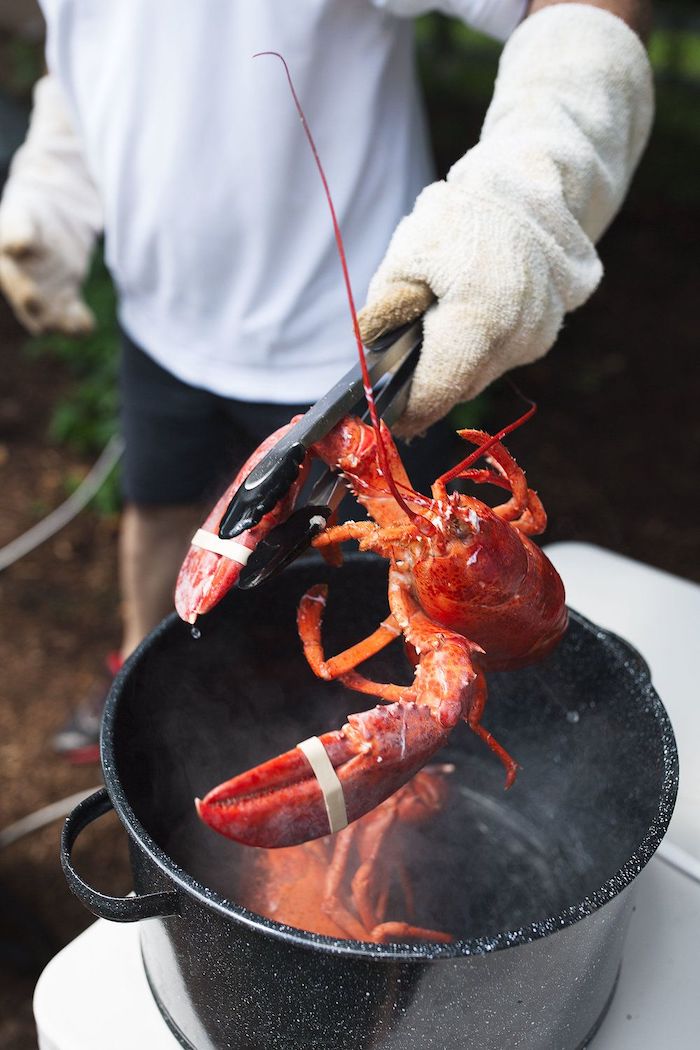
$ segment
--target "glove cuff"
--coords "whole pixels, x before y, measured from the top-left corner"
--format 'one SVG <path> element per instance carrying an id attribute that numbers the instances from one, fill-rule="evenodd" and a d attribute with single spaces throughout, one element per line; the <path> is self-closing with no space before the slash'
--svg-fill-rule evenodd
<path id="1" fill-rule="evenodd" d="M 490 194 L 505 201 L 516 199 L 528 204 L 540 225 L 546 212 L 566 209 L 590 240 L 596 242 L 617 212 L 647 141 L 654 116 L 653 78 L 645 49 L 637 34 L 618 16 L 590 5 L 573 3 L 551 6 L 524 20 L 503 49 L 493 98 L 483 126 L 480 143 L 451 169 L 447 180 L 466 184 L 475 190 L 487 180 Z"/>
<path id="2" fill-rule="evenodd" d="M 38 80 L 34 90 L 34 105 L 26 140 L 14 156 L 0 205 L 0 222 L 3 243 L 12 238 L 12 231 L 31 226 L 36 238 L 60 253 L 77 273 L 84 272 L 96 238 L 102 227 L 102 210 L 98 193 L 83 157 L 81 143 L 74 130 L 65 100 L 59 85 L 51 75 Z"/>

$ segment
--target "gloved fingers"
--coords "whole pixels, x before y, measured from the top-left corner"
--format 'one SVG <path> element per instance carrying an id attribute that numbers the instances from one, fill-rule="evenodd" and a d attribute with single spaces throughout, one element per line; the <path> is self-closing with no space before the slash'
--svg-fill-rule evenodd
<path id="1" fill-rule="evenodd" d="M 49 284 L 42 277 L 40 261 L 30 262 L 26 257 L 20 260 L 6 254 L 0 254 L 0 286 L 19 322 L 33 335 L 56 331 L 70 336 L 85 335 L 95 329 L 95 319 L 93 313 L 81 298 L 78 290 L 70 280 L 64 280 L 61 287 Z"/>
<path id="2" fill-rule="evenodd" d="M 78 293 L 55 300 L 46 314 L 45 323 L 45 331 L 56 331 L 69 336 L 84 336 L 93 332 L 96 325 L 95 315 Z"/>
<path id="3" fill-rule="evenodd" d="M 434 300 L 434 296 L 428 285 L 421 281 L 398 281 L 387 283 L 363 308 L 358 314 L 358 322 L 364 345 L 369 346 L 383 335 L 413 321 L 424 314 Z"/>
<path id="4" fill-rule="evenodd" d="M 27 210 L 3 208 L 2 219 L 0 223 L 0 254 L 9 256 L 18 260 L 41 255 L 43 248 L 37 225 Z"/>
<path id="5" fill-rule="evenodd" d="M 441 300 L 427 312 L 424 323 L 423 347 L 413 378 L 405 411 L 392 429 L 399 437 L 410 438 L 422 433 L 433 423 L 442 418 L 458 403 L 473 399 L 491 382 L 513 365 L 510 356 L 500 353 L 497 343 L 490 336 L 487 328 L 464 303 Z"/>
<path id="6" fill-rule="evenodd" d="M 0 286 L 18 320 L 31 334 L 36 335 L 43 331 L 42 318 L 44 310 L 43 298 L 36 283 L 30 276 L 25 267 L 10 256 L 3 253 L 0 257 Z"/>

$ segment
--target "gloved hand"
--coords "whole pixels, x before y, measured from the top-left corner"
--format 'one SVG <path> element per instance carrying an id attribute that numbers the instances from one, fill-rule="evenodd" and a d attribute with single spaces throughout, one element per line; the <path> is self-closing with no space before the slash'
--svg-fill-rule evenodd
<path id="1" fill-rule="evenodd" d="M 555 340 L 565 313 L 584 303 L 598 285 L 603 269 L 593 246 L 616 213 L 647 140 L 653 115 L 653 87 L 649 63 L 640 39 L 620 18 L 587 4 L 563 4 L 546 8 L 525 20 L 512 35 L 502 54 L 494 95 L 478 144 L 448 172 L 447 180 L 430 185 L 419 195 L 413 212 L 398 225 L 386 255 L 370 284 L 367 304 L 358 317 L 365 343 L 425 312 L 424 345 L 414 376 L 407 408 L 395 431 L 406 438 L 424 430 L 457 403 L 472 398 L 505 371 L 543 356 Z"/>
<path id="2" fill-rule="evenodd" d="M 80 144 L 72 127 L 60 88 L 52 77 L 46 76 L 37 83 L 34 93 L 34 105 L 27 139 L 13 159 L 0 205 L 0 285 L 19 321 L 33 334 L 53 330 L 72 335 L 85 334 L 94 328 L 94 316 L 82 299 L 81 288 L 102 221 L 100 201 L 81 154 Z"/>

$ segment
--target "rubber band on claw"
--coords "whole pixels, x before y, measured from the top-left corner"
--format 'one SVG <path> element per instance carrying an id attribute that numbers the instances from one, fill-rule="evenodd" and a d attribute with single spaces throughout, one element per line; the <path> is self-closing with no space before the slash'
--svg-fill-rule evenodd
<path id="1" fill-rule="evenodd" d="M 191 545 L 214 553 L 242 565 L 246 565 L 253 551 L 249 548 L 233 539 L 223 539 L 211 532 L 200 528 L 195 533 L 191 541 Z"/>
<path id="2" fill-rule="evenodd" d="M 306 757 L 322 792 L 331 834 L 341 830 L 349 824 L 342 785 L 330 760 L 321 740 L 314 735 L 296 746 Z"/>

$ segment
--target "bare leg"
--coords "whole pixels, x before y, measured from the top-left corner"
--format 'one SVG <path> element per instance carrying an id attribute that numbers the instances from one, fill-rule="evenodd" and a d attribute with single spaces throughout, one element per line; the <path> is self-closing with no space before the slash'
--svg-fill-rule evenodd
<path id="1" fill-rule="evenodd" d="M 173 592 L 179 568 L 187 552 L 189 543 L 202 515 L 199 505 L 159 506 L 138 506 L 130 504 L 125 509 L 122 517 L 119 548 L 119 565 L 122 600 L 123 641 L 121 653 L 124 659 L 173 607 Z"/>

